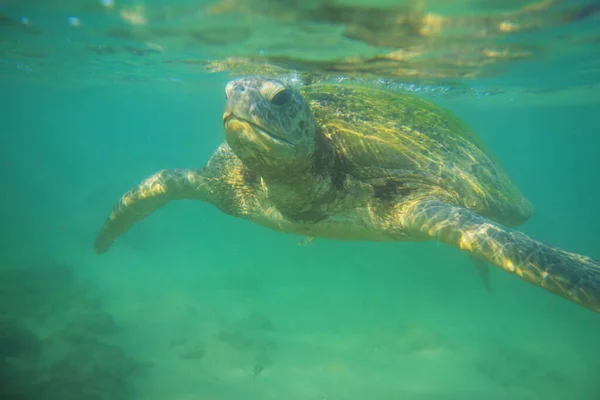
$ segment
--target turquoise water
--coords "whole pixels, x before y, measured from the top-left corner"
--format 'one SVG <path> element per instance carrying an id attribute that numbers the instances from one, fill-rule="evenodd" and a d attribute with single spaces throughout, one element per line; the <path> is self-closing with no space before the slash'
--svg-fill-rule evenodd
<path id="1" fill-rule="evenodd" d="M 441 244 L 340 242 L 318 239 L 308 243 L 301 237 L 273 232 L 254 224 L 222 214 L 213 206 L 196 202 L 173 202 L 125 234 L 106 255 L 96 255 L 91 244 L 114 202 L 133 185 L 162 168 L 202 167 L 224 138 L 222 120 L 227 73 L 197 74 L 150 63 L 146 80 L 125 83 L 110 73 L 111 62 L 91 63 L 89 54 L 73 52 L 73 76 L 67 66 L 53 66 L 62 57 L 27 58 L 31 72 L 25 72 L 5 35 L 0 93 L 2 132 L 0 138 L 1 216 L 0 318 L 0 397 L 10 399 L 299 399 L 567 399 L 600 400 L 598 333 L 600 329 L 599 315 L 492 268 L 492 292 L 487 292 L 465 254 Z M 533 237 L 572 251 L 599 258 L 600 139 L 596 72 L 560 82 L 561 62 L 538 62 L 544 70 L 517 64 L 500 77 L 461 83 L 463 94 L 430 97 L 465 120 L 492 150 L 515 183 L 536 208 L 536 215 L 519 229 Z M 113 61 L 120 76 L 135 75 L 142 61 L 118 54 Z M 528 89 L 519 79 L 529 73 L 549 87 L 545 91 Z M 508 93 L 494 96 L 481 95 L 479 89 L 506 88 Z M 48 40 L 48 36 L 29 38 L 33 43 Z M 82 73 L 97 70 L 100 77 Z"/>

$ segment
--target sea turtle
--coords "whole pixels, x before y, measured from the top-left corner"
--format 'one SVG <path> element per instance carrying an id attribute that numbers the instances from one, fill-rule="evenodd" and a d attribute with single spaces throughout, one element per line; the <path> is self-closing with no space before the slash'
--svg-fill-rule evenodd
<path id="1" fill-rule="evenodd" d="M 591 258 L 568 252 L 531 238 L 511 228 L 525 222 L 532 214 L 532 207 L 512 183 L 487 149 L 468 127 L 449 112 L 413 95 L 358 85 L 321 83 L 294 88 L 277 79 L 250 76 L 233 79 L 226 86 L 226 104 L 223 119 L 226 141 L 218 149 L 204 168 L 163 170 L 151 176 L 125 194 L 115 206 L 100 231 L 95 242 L 96 253 L 105 253 L 116 238 L 132 226 L 172 200 L 191 199 L 209 202 L 227 214 L 246 219 L 275 230 L 307 236 L 346 240 L 377 241 L 418 241 L 435 239 L 467 252 L 479 260 L 492 264 L 529 282 L 600 313 L 600 262 Z"/>

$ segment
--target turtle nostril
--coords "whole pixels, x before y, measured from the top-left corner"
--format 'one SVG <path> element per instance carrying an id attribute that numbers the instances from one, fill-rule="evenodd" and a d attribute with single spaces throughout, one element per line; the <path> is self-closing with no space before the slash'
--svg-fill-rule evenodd
<path id="1" fill-rule="evenodd" d="M 246 89 L 245 85 L 239 83 L 233 82 L 229 82 L 226 86 L 225 91 L 225 95 L 227 99 L 233 94 L 236 93 L 243 93 L 247 90 Z"/>

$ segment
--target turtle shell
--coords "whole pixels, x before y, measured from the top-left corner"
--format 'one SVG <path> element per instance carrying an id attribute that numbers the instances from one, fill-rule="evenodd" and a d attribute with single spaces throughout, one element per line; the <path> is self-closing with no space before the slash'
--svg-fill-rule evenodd
<path id="1" fill-rule="evenodd" d="M 511 181 L 496 159 L 470 128 L 449 111 L 407 92 L 397 92 L 353 84 L 315 84 L 299 88 L 300 92 L 309 103 L 322 134 L 332 143 L 352 174 L 360 179 L 368 180 L 412 182 L 425 195 L 431 195 L 473 210 L 489 218 L 510 226 L 521 224 L 532 215 L 532 207 Z"/>

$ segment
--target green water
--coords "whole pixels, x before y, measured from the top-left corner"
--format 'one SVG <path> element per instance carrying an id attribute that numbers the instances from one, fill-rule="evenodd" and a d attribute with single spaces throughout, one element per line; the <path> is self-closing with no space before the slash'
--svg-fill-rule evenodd
<path id="1" fill-rule="evenodd" d="M 186 400 L 275 399 L 305 400 L 406 399 L 557 399 L 600 400 L 599 315 L 493 268 L 491 292 L 487 292 L 465 254 L 441 244 L 337 242 L 317 238 L 308 244 L 302 237 L 273 232 L 252 223 L 224 215 L 211 205 L 194 202 L 174 202 L 134 227 L 104 256 L 94 254 L 92 243 L 112 205 L 128 189 L 159 169 L 203 166 L 223 139 L 222 115 L 227 73 L 197 74 L 152 64 L 150 76 L 173 77 L 124 83 L 107 72 L 111 63 L 102 60 L 101 77 L 82 74 L 95 68 L 84 56 L 69 79 L 69 68 L 44 70 L 44 65 L 63 58 L 27 59 L 28 73 L 10 51 L 1 52 L 0 101 L 2 128 L 0 139 L 0 235 L 0 399 L 111 399 Z M 468 88 L 511 86 L 509 94 L 494 96 L 465 95 L 433 97 L 436 102 L 460 116 L 478 133 L 537 211 L 533 219 L 518 228 L 534 238 L 599 259 L 600 139 L 596 73 L 577 80 L 559 81 L 561 63 L 539 62 L 545 69 L 516 65 L 501 78 L 464 83 Z M 522 71 L 547 84 L 547 92 L 514 89 Z M 133 76 L 141 64 L 118 55 L 118 70 Z M 5 339 L 17 328 L 19 341 Z M 54 83 L 43 76 L 66 78 Z M 5 35 L 4 49 L 13 46 Z M 46 36 L 27 40 L 44 41 Z"/>

